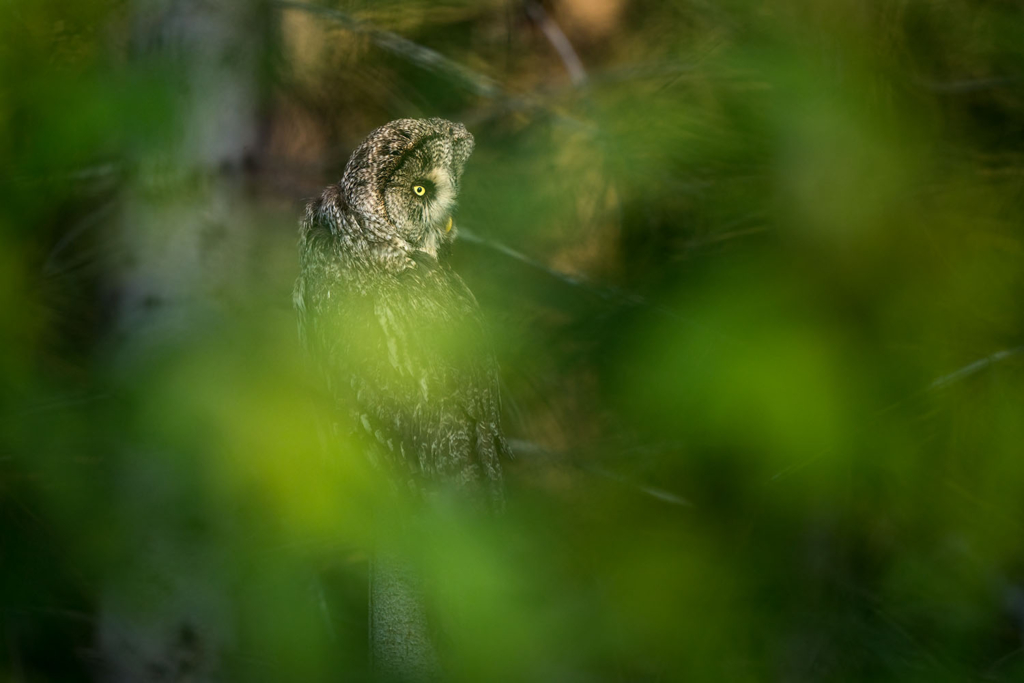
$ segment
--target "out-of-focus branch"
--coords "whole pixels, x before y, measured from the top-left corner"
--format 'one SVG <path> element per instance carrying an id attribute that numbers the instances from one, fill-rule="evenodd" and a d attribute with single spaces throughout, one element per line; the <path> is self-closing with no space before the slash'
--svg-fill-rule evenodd
<path id="1" fill-rule="evenodd" d="M 957 370 L 936 379 L 929 385 L 929 389 L 936 390 L 963 379 L 976 373 L 998 362 L 1000 362 L 1019 353 L 1024 352 L 1024 345 L 1013 348 L 999 351 L 975 361 Z"/>
<path id="2" fill-rule="evenodd" d="M 294 0 L 275 0 L 275 6 L 283 10 L 297 10 L 320 16 L 335 23 L 345 30 L 367 36 L 378 47 L 424 69 L 452 79 L 467 90 L 477 95 L 498 102 L 499 106 L 488 108 L 486 115 L 477 115 L 476 120 L 488 119 L 499 113 L 535 109 L 543 109 L 555 120 L 574 129 L 593 134 L 596 129 L 594 125 L 551 109 L 548 103 L 533 97 L 514 96 L 508 93 L 496 81 L 465 66 L 431 49 L 420 45 L 392 32 L 379 29 L 344 12 L 320 5 Z M 475 119 L 472 115 L 463 119 L 467 124 Z"/>
<path id="3" fill-rule="evenodd" d="M 392 32 L 378 29 L 341 11 L 315 4 L 290 0 L 277 0 L 276 5 L 283 9 L 293 9 L 318 15 L 330 20 L 346 30 L 367 36 L 377 46 L 425 69 L 444 75 L 459 83 L 468 90 L 480 96 L 491 98 L 499 97 L 503 94 L 500 86 L 492 79 L 468 68 L 435 51 L 417 44 Z"/>
<path id="4" fill-rule="evenodd" d="M 574 86 L 579 86 L 585 83 L 587 79 L 587 75 L 582 63 L 567 37 L 555 21 L 551 19 L 539 2 L 529 1 L 524 4 L 527 14 L 543 33 L 560 57 L 567 71 Z"/>
<path id="5" fill-rule="evenodd" d="M 967 94 L 986 90 L 1019 85 L 1021 77 L 994 77 L 992 78 L 968 79 L 953 81 L 939 81 L 923 79 L 915 79 L 918 85 L 931 92 L 941 95 L 952 95 Z"/>
<path id="6" fill-rule="evenodd" d="M 570 286 L 583 289 L 603 299 L 643 307 L 691 326 L 709 332 L 723 342 L 734 345 L 740 345 L 739 341 L 719 331 L 710 328 L 687 317 L 673 309 L 650 301 L 642 295 L 614 286 L 597 283 L 584 276 L 572 275 L 552 268 L 498 241 L 483 237 L 459 225 L 459 239 L 497 252 L 547 274 L 553 278 Z"/>
<path id="7" fill-rule="evenodd" d="M 549 461 L 553 459 L 566 463 L 582 472 L 613 481 L 644 495 L 649 496 L 667 504 L 688 507 L 694 507 L 693 503 L 683 496 L 665 489 L 648 485 L 603 467 L 576 462 L 564 453 L 552 451 L 539 444 L 526 439 L 509 439 L 509 444 L 516 456 L 524 455 L 537 457 Z"/>
<path id="8" fill-rule="evenodd" d="M 581 276 L 574 276 L 564 272 L 553 269 L 538 261 L 498 241 L 482 237 L 474 232 L 459 225 L 459 239 L 469 243 L 476 244 L 495 251 L 535 269 L 543 271 L 552 277 L 571 286 L 587 288 L 603 298 L 608 298 L 611 293 L 608 289 L 596 284 Z"/>

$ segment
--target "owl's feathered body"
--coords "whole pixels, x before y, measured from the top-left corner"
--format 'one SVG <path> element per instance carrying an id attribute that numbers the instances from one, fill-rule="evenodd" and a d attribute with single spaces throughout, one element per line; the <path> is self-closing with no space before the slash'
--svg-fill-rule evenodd
<path id="1" fill-rule="evenodd" d="M 463 167 L 474 141 L 463 126 L 439 119 L 407 120 L 393 122 L 373 132 L 353 154 L 340 183 L 328 187 L 320 198 L 309 203 L 301 225 L 299 245 L 301 271 L 294 294 L 303 340 L 326 380 L 342 421 L 370 438 L 372 457 L 382 457 L 403 482 L 416 490 L 440 484 L 487 494 L 492 501 L 501 501 L 501 457 L 510 453 L 501 429 L 497 366 L 487 347 L 479 306 L 469 289 L 445 260 L 455 233 L 451 219 Z"/>

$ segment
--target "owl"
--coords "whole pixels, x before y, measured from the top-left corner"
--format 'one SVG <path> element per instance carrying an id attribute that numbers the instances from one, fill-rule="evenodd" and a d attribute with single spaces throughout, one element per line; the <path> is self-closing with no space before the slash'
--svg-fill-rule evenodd
<path id="1" fill-rule="evenodd" d="M 447 261 L 456 233 L 453 217 L 464 167 L 475 141 L 463 125 L 434 118 L 395 120 L 373 131 L 351 156 L 340 180 L 307 205 L 299 236 L 300 272 L 293 294 L 302 340 L 325 380 L 336 409 L 336 425 L 365 440 L 371 458 L 387 467 L 400 487 L 419 492 L 441 488 L 456 489 L 498 505 L 502 498 L 502 459 L 511 455 L 501 424 L 497 362 L 488 349 L 480 309 L 471 291 Z"/>

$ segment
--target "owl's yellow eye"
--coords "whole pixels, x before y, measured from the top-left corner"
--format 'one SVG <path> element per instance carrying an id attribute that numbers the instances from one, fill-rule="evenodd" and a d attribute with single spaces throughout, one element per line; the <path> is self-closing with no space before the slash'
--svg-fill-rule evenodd
<path id="1" fill-rule="evenodd" d="M 418 196 L 424 196 L 426 193 L 426 188 L 422 185 L 414 185 L 412 189 L 414 193 Z"/>

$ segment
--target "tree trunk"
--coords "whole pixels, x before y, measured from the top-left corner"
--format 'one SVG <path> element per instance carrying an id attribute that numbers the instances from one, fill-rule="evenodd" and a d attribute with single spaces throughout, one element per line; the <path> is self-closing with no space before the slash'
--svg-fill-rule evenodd
<path id="1" fill-rule="evenodd" d="M 117 261 L 111 264 L 116 358 L 129 382 L 167 349 L 219 318 L 219 303 L 243 285 L 251 226 L 240 176 L 257 141 L 259 26 L 259 5 L 246 0 L 136 0 L 132 60 L 171 68 L 167 87 L 175 89 L 172 143 L 165 149 L 145 149 L 136 161 L 138 176 L 130 178 L 115 233 Z M 114 500 L 131 533 L 125 540 L 124 563 L 112 568 L 100 595 L 97 644 L 102 664 L 100 678 L 109 682 L 222 680 L 222 654 L 231 642 L 232 612 L 221 567 L 230 567 L 223 548 L 200 533 L 189 533 L 179 519 L 167 519 L 179 500 L 189 501 L 178 457 L 137 441 L 120 454 Z"/>

